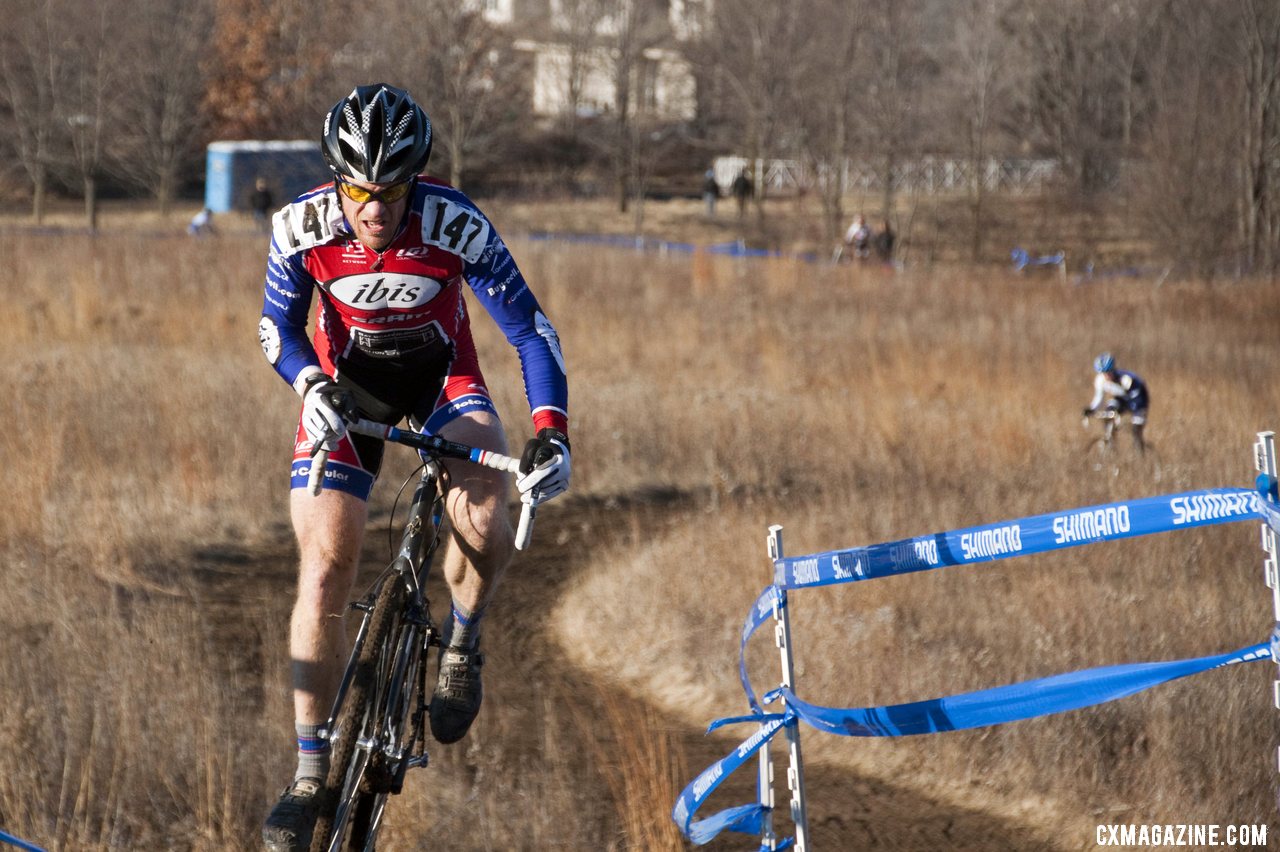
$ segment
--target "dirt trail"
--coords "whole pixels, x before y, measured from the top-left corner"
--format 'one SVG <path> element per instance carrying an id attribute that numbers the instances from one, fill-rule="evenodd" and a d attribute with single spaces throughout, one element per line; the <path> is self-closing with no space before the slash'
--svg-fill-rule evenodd
<path id="1" fill-rule="evenodd" d="M 576 573 L 590 569 L 593 557 L 588 545 L 599 531 L 640 520 L 648 529 L 679 522 L 690 510 L 689 497 L 646 493 L 633 499 L 600 500 L 570 494 L 542 514 L 532 553 L 517 555 L 486 624 L 486 704 L 470 738 L 484 744 L 499 736 L 507 760 L 570 760 L 581 764 L 569 775 L 597 788 L 587 794 L 612 801 L 602 773 L 618 770 L 591 757 L 611 753 L 615 733 L 605 720 L 619 688 L 605 673 L 575 669 L 566 665 L 547 624 L 555 603 Z M 992 815 L 946 804 L 856 773 L 818 766 L 807 768 L 812 843 L 819 850 L 883 849 L 925 852 L 948 849 L 1025 850 L 1061 848 L 1050 840 Z M 244 685 L 244 703 L 261 707 L 264 661 L 277 657 L 264 643 L 283 642 L 293 588 L 293 544 L 286 527 L 280 525 L 271 544 L 254 548 L 230 543 L 193 552 L 187 591 L 198 602 L 229 652 L 221 658 L 228 682 Z M 726 742 L 707 738 L 663 707 L 653 707 L 654 729 L 670 734 L 687 770 L 681 784 L 725 753 Z M 745 770 L 730 778 L 700 817 L 753 798 L 754 773 Z M 376 512 L 366 539 L 362 576 L 371 576 L 386 559 L 386 514 Z M 600 724 L 558 725 L 552 742 L 547 740 L 544 719 L 549 694 L 561 706 L 571 704 L 578 719 L 599 720 Z M 707 849 L 741 849 L 751 841 L 741 835 L 723 835 Z M 602 827 L 602 836 L 616 836 L 623 819 L 614 800 L 603 818 L 616 824 Z M 673 801 L 655 801 L 648 808 L 651 820 L 667 824 Z M 436 760 L 437 769 L 466 763 L 457 752 Z M 784 781 L 774 789 L 785 811 Z M 776 777 L 785 779 L 785 766 L 776 762 Z M 445 599 L 439 588 L 432 595 L 437 604 Z"/>

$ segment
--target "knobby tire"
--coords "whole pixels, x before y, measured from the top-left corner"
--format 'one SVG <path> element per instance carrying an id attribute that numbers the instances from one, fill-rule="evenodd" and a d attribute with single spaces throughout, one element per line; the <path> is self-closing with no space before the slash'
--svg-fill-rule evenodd
<path id="1" fill-rule="evenodd" d="M 376 680 L 379 669 L 379 659 L 386 645 L 386 640 L 400 613 L 407 591 L 403 580 L 396 572 L 388 575 L 380 589 L 371 614 L 369 627 L 356 664 L 356 669 L 343 704 L 335 721 L 338 736 L 331 744 L 330 766 L 323 794 L 324 802 L 318 815 L 312 835 L 311 852 L 327 852 L 337 808 L 355 752 L 356 740 L 364 731 L 366 716 L 376 710 L 377 685 Z M 361 798 L 357 788 L 356 797 Z"/>

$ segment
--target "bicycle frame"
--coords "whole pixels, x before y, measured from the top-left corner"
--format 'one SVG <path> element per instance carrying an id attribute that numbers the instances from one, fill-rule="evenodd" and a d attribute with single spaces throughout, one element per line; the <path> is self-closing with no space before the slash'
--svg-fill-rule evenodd
<path id="1" fill-rule="evenodd" d="M 311 849 L 338 852 L 351 832 L 351 843 L 364 850 L 373 850 L 388 796 L 400 793 L 407 770 L 428 765 L 425 717 L 428 709 L 427 652 L 441 643 L 440 633 L 431 620 L 425 585 L 440 540 L 444 511 L 441 458 L 455 458 L 514 473 L 520 460 L 458 444 L 436 437 L 358 419 L 349 425 L 350 430 L 417 448 L 426 459 L 410 505 L 398 553 L 360 599 L 349 605 L 363 614 L 323 735 L 331 744 L 333 761 L 325 789 L 335 798 L 318 820 Z M 519 536 L 527 543 L 532 521 L 532 505 L 525 503 Z M 312 466 L 314 479 L 318 467 L 323 477 L 324 456 L 318 456 Z"/>
<path id="2" fill-rule="evenodd" d="M 1117 431 L 1127 426 L 1134 441 L 1134 452 L 1132 459 L 1144 459 L 1152 465 L 1152 474 L 1155 481 L 1159 481 L 1164 475 L 1164 466 L 1154 445 L 1142 437 L 1142 424 L 1133 423 L 1133 413 L 1122 410 L 1107 409 L 1085 417 L 1082 423 L 1088 429 L 1090 418 L 1102 421 L 1102 435 L 1091 438 L 1085 448 L 1086 455 L 1092 457 L 1094 470 L 1101 470 L 1105 464 L 1114 476 L 1120 474 L 1122 456 L 1116 438 Z"/>
<path id="3" fill-rule="evenodd" d="M 408 769 L 428 766 L 424 720 L 427 706 L 426 651 L 440 643 L 439 632 L 431 620 L 425 584 L 439 541 L 443 512 L 438 463 L 432 460 L 425 465 L 411 502 L 398 554 L 359 601 L 353 602 L 349 608 L 365 612 L 326 727 L 325 738 L 342 734 L 334 728 L 357 669 L 356 663 L 366 641 L 373 607 L 384 582 L 404 583 L 407 593 L 400 616 L 387 639 L 394 651 L 380 655 L 380 662 L 391 664 L 375 673 L 372 707 L 381 717 L 363 726 L 372 729 L 375 737 L 358 739 L 334 815 L 329 850 L 337 851 L 359 804 L 360 786 L 375 759 L 385 762 L 384 783 L 374 792 L 364 831 L 369 844 L 376 838 L 388 794 L 399 794 Z"/>
<path id="4" fill-rule="evenodd" d="M 1110 449 L 1113 444 L 1115 433 L 1123 424 L 1122 418 L 1123 412 L 1118 410 L 1110 409 L 1103 409 L 1086 418 L 1084 424 L 1087 428 L 1089 419 L 1094 419 L 1102 421 L 1102 435 L 1100 439 L 1104 449 Z"/>
<path id="5" fill-rule="evenodd" d="M 373 583 L 362 598 L 349 604 L 349 609 L 357 609 L 364 612 L 351 652 L 353 657 L 362 649 L 367 632 L 372 603 L 382 583 L 390 580 L 394 575 L 405 582 L 413 603 L 429 616 L 424 589 L 424 577 L 420 573 L 422 567 L 430 564 L 423 557 L 433 555 L 437 542 L 433 542 L 430 554 L 424 554 L 422 548 L 426 539 L 423 518 L 423 507 L 434 502 L 438 489 L 435 479 L 438 469 L 433 461 L 424 471 L 416 488 L 397 556 Z M 331 730 L 336 718 L 336 710 L 343 702 L 353 674 L 352 667 L 348 666 L 341 683 L 325 731 Z M 439 512 L 432 512 L 427 516 L 434 535 L 438 535 L 441 518 Z"/>

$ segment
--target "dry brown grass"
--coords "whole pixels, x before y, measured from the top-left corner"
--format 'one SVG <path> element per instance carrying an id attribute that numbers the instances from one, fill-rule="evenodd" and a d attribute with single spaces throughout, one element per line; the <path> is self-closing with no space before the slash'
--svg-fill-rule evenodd
<path id="1" fill-rule="evenodd" d="M 434 832 L 461 848 L 672 849 L 668 815 L 675 792 L 721 745 L 696 746 L 702 724 L 743 709 L 735 678 L 736 637 L 747 606 L 768 578 L 763 539 L 768 523 L 783 523 L 790 554 L 860 544 L 1163 491 L 1248 483 L 1252 433 L 1277 425 L 1274 322 L 1280 296 L 1270 284 L 1196 285 L 1130 280 L 1087 286 L 958 270 L 899 276 L 793 262 L 654 255 L 512 240 L 521 263 L 565 341 L 574 401 L 575 494 L 541 513 L 538 545 L 557 557 L 518 563 L 489 630 L 495 631 L 486 712 L 464 748 L 443 749 L 394 806 L 388 848 L 419 848 Z M 264 262 L 262 241 L 240 233 L 201 243 L 177 237 L 24 236 L 0 233 L 1 287 L 12 314 L 0 347 L 11 416 L 0 441 L 8 478 L 0 524 L 8 628 L 0 638 L 0 827 L 54 848 L 247 848 L 291 761 L 283 642 L 289 587 L 284 478 L 296 404 L 263 362 L 254 336 Z M 1254 532 L 1239 525 L 793 595 L 802 689 L 812 699 L 842 706 L 923 698 L 1091 665 L 1202 654 L 1259 640 L 1271 627 Z M 826 849 L 850 845 L 849 790 L 875 790 L 871 832 L 888 848 L 936 849 L 903 826 L 926 813 L 987 814 L 1073 849 L 1090 843 L 1095 822 L 1272 822 L 1275 746 L 1265 665 L 1203 676 L 1096 710 L 981 731 L 876 743 L 805 735 L 815 775 L 811 809 Z M 1081 463 L 1078 409 L 1087 400 L 1090 358 L 1105 347 L 1148 377 L 1155 395 L 1150 433 L 1168 469 L 1164 481 L 1098 475 Z M 476 321 L 483 360 L 516 445 L 526 430 L 514 356 L 485 320 Z M 560 642 L 593 693 L 567 692 L 563 663 L 543 660 Z M 751 659 L 758 684 L 772 679 L 772 653 L 761 640 Z"/>
<path id="2" fill-rule="evenodd" d="M 738 497 L 637 549 L 613 551 L 561 604 L 559 621 L 589 666 L 614 670 L 696 723 L 744 710 L 733 667 L 740 621 L 768 575 L 763 542 L 768 523 L 783 523 L 790 554 L 868 543 L 1053 510 L 1198 487 L 1249 484 L 1253 432 L 1275 426 L 1277 392 L 1268 378 L 1277 347 L 1268 328 L 1278 297 L 1269 283 L 1156 285 L 1146 280 L 1091 287 L 959 272 L 893 278 L 778 262 L 748 264 L 725 261 L 689 282 L 684 266 L 651 264 L 646 278 L 620 277 L 594 300 L 605 307 L 605 337 L 629 366 L 605 405 L 584 403 L 576 439 L 587 459 L 630 453 L 654 481 L 683 488 L 726 487 Z M 1222 528 L 792 595 L 803 691 L 810 699 L 841 706 L 915 700 L 1095 665 L 1211 653 L 1258 641 L 1269 633 L 1269 610 L 1253 526 Z M 1274 744 L 1264 666 L 1177 684 L 1113 706 L 998 729 L 882 743 L 809 736 L 809 759 L 907 785 L 939 800 L 990 809 L 1028 825 L 1052 826 L 1067 846 L 1086 842 L 1098 820 L 1274 822 Z M 1115 479 L 1081 464 L 1078 411 L 1089 395 L 1089 358 L 1105 347 L 1150 378 L 1155 398 L 1149 435 L 1164 457 L 1164 477 L 1157 483 L 1132 463 Z M 591 602 L 624 600 L 655 627 L 643 643 L 594 643 L 619 617 Z M 815 819 L 840 814 L 843 790 L 810 789 Z M 777 680 L 774 652 L 762 638 L 752 657 L 759 684 Z M 573 362 L 598 365 L 595 346 Z"/>

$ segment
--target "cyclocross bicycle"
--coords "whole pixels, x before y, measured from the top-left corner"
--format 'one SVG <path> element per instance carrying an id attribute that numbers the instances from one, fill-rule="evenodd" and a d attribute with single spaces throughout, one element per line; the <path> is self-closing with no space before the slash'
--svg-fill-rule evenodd
<path id="1" fill-rule="evenodd" d="M 1090 428 L 1090 420 L 1100 421 L 1102 434 L 1090 438 L 1084 448 L 1085 457 L 1095 471 L 1107 470 L 1114 476 L 1118 476 L 1121 469 L 1116 434 L 1123 424 L 1123 412 L 1108 408 L 1104 408 L 1082 418 L 1082 426 L 1086 429 Z M 1149 463 L 1154 480 L 1159 481 L 1163 475 L 1163 468 L 1159 454 L 1154 445 L 1149 441 L 1144 441 L 1145 450 L 1140 453 L 1135 449 L 1133 454 L 1144 461 L 1144 467 Z"/>
<path id="2" fill-rule="evenodd" d="M 1084 417 L 1081 424 L 1085 429 L 1089 428 L 1091 419 L 1100 421 L 1102 432 L 1101 436 L 1092 437 L 1086 446 L 1086 452 L 1093 454 L 1102 454 L 1110 452 L 1114 447 L 1113 443 L 1116 431 L 1122 424 L 1119 412 L 1109 408 L 1104 408 Z"/>
<path id="3" fill-rule="evenodd" d="M 373 850 L 389 796 L 400 793 L 407 770 L 428 765 L 425 720 L 433 682 L 426 676 L 432 648 L 440 648 L 441 634 L 431 618 L 425 585 L 441 538 L 448 476 L 439 459 L 459 459 L 513 473 L 518 472 L 518 459 L 366 420 L 350 421 L 348 430 L 416 448 L 424 458 L 397 555 L 350 608 L 362 615 L 329 720 L 321 734 L 331 745 L 330 766 L 311 843 L 311 852 L 338 852 L 342 850 Z M 517 549 L 525 549 L 531 535 L 536 493 L 532 502 L 524 503 L 516 539 Z M 309 477 L 311 491 L 318 494 L 328 454 L 322 451 L 313 460 Z"/>

